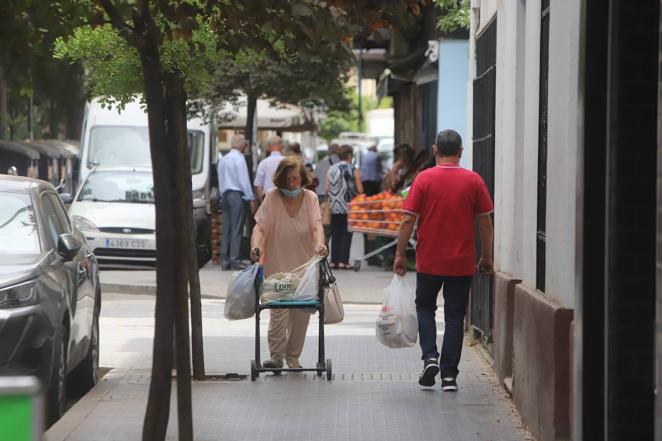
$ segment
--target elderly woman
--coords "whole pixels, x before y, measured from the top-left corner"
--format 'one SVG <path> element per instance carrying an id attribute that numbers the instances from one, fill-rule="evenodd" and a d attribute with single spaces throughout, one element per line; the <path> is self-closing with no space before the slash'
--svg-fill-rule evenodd
<path id="1" fill-rule="evenodd" d="M 265 277 L 280 272 L 290 271 L 302 265 L 316 255 L 326 256 L 328 252 L 324 240 L 324 233 L 318 199 L 315 193 L 302 188 L 310 183 L 310 178 L 301 159 L 293 155 L 284 158 L 279 164 L 273 177 L 274 188 L 268 192 L 255 217 L 256 224 L 251 241 L 251 259 L 256 262 L 262 255 Z M 299 359 L 304 343 L 310 316 L 310 311 L 298 309 L 272 309 L 268 329 L 268 341 L 271 358 L 262 364 L 267 368 L 282 368 L 284 359 L 290 368 L 300 368 Z"/>

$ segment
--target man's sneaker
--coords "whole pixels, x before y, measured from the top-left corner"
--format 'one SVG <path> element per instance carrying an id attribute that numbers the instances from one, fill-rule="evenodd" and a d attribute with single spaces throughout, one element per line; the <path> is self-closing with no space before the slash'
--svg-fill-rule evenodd
<path id="1" fill-rule="evenodd" d="M 419 385 L 428 387 L 435 385 L 435 378 L 439 371 L 439 366 L 437 360 L 433 358 L 427 360 L 425 359 L 423 371 L 419 378 Z"/>
<path id="2" fill-rule="evenodd" d="M 448 377 L 442 379 L 441 390 L 446 391 L 453 392 L 458 390 L 458 388 L 456 378 Z"/>

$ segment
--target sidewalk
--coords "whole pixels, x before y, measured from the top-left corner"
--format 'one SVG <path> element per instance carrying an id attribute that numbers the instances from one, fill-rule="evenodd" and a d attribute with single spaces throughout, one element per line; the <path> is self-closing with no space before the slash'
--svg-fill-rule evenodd
<path id="1" fill-rule="evenodd" d="M 333 360 L 334 380 L 329 382 L 312 374 L 261 375 L 255 383 L 248 378 L 231 381 L 206 381 L 193 383 L 194 434 L 197 441 L 322 440 L 403 441 L 425 439 L 448 441 L 480 440 L 521 441 L 532 439 L 526 430 L 522 429 L 518 414 L 489 366 L 474 347 L 465 347 L 460 368 L 459 393 L 443 393 L 439 387 L 421 389 L 416 382 L 421 365 L 418 347 L 394 350 L 381 346 L 374 337 L 374 322 L 378 309 L 376 305 L 347 305 L 345 323 L 326 327 L 326 355 Z M 141 439 L 142 425 L 148 392 L 151 339 L 146 338 L 153 325 L 151 321 L 134 315 L 136 308 L 153 304 L 153 296 L 109 296 L 104 305 L 101 335 L 107 336 L 101 350 L 126 354 L 123 363 L 107 375 L 93 391 L 76 404 L 46 435 L 46 441 L 124 441 Z M 203 300 L 205 335 L 206 368 L 209 375 L 233 372 L 247 376 L 253 353 L 253 320 L 229 322 L 222 318 L 222 300 Z M 314 365 L 317 354 L 317 321 L 313 316 L 302 360 L 303 365 Z M 177 440 L 175 404 L 171 404 L 171 417 L 167 439 Z M 112 337 L 126 331 L 133 337 L 123 342 L 114 341 Z M 266 355 L 266 339 L 262 339 L 262 353 Z M 102 365 L 108 366 L 109 359 L 102 359 Z M 265 332 L 267 319 L 262 322 Z"/>
<path id="2" fill-rule="evenodd" d="M 334 270 L 334 275 L 337 279 L 345 303 L 379 304 L 383 301 L 382 291 L 389 283 L 394 274 L 374 266 L 369 267 L 364 264 L 359 272 L 347 270 Z M 110 270 L 101 270 L 100 276 L 102 287 L 102 292 L 110 292 L 124 294 L 154 294 L 156 290 L 156 274 L 154 270 L 128 270 L 124 271 Z M 203 298 L 213 298 L 220 299 L 225 298 L 227 286 L 234 271 L 221 271 L 221 265 L 209 263 L 200 270 L 201 291 Z M 409 272 L 407 277 L 412 286 L 415 286 L 415 276 L 414 272 Z"/>

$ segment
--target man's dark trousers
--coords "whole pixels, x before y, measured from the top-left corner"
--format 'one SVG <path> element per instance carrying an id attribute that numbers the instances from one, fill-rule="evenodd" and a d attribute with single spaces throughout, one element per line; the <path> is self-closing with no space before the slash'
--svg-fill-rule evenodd
<path id="1" fill-rule="evenodd" d="M 229 190 L 223 194 L 223 201 L 222 205 L 223 215 L 221 246 L 221 254 L 223 266 L 235 266 L 239 264 L 239 257 L 242 235 L 246 214 L 245 204 L 242 198 L 243 192 Z"/>
<path id="2" fill-rule="evenodd" d="M 439 358 L 436 342 L 437 333 L 435 317 L 435 312 L 437 308 L 437 298 L 439 291 L 443 286 L 445 329 L 440 363 L 441 377 L 446 378 L 450 377 L 455 378 L 459 373 L 458 367 L 461 355 L 464 330 L 464 320 L 471 284 L 472 276 L 439 276 L 417 273 L 416 304 L 419 332 L 420 344 L 422 351 L 422 359 Z"/>

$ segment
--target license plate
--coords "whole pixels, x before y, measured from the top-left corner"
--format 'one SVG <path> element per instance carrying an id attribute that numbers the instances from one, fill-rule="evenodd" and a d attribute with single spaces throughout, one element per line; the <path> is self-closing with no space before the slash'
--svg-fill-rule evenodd
<path id="1" fill-rule="evenodd" d="M 138 249 L 143 249 L 147 248 L 147 243 L 145 240 L 137 239 L 105 239 L 105 248 L 115 248 Z"/>

